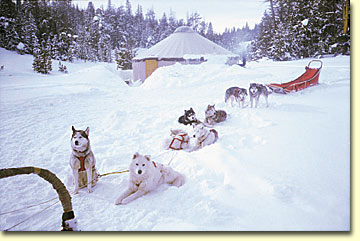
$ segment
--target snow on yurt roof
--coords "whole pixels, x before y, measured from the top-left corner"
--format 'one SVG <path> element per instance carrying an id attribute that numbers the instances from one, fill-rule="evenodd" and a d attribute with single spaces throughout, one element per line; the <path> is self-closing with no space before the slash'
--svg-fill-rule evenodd
<path id="1" fill-rule="evenodd" d="M 187 26 L 181 26 L 176 29 L 173 34 L 172 34 L 137 56 L 133 59 L 140 60 L 140 59 L 153 58 L 163 59 L 176 58 L 184 58 L 185 55 L 192 56 L 197 56 L 202 57 L 202 55 L 227 55 L 236 56 L 234 54 L 197 33 L 191 28 Z"/>

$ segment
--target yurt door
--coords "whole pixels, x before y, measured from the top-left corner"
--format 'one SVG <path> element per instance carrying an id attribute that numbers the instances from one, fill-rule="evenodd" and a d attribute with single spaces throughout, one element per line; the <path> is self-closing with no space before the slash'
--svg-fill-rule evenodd
<path id="1" fill-rule="evenodd" d="M 145 73 L 146 77 L 144 78 L 146 78 L 152 74 L 157 68 L 158 67 L 158 63 L 157 60 L 153 59 L 149 59 L 151 60 L 145 60 Z"/>

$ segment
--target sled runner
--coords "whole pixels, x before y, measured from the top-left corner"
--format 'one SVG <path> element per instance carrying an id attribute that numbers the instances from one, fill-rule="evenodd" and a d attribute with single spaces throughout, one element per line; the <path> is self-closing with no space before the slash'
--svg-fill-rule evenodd
<path id="1" fill-rule="evenodd" d="M 306 71 L 301 76 L 294 80 L 286 83 L 278 84 L 274 83 L 266 85 L 274 92 L 277 93 L 285 94 L 289 93 L 293 91 L 297 91 L 302 90 L 310 86 L 312 86 L 318 84 L 320 72 L 322 67 L 322 61 L 318 60 L 311 60 L 305 68 Z M 320 67 L 316 68 L 310 68 L 311 63 L 314 63 L 312 62 L 316 62 L 320 63 Z"/>

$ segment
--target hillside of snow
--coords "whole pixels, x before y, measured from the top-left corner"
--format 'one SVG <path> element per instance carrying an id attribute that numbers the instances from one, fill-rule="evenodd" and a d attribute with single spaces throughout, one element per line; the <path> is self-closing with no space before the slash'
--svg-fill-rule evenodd
<path id="1" fill-rule="evenodd" d="M 64 63 L 70 72 L 66 74 L 58 72 L 57 61 L 53 61 L 53 72 L 49 75 L 38 74 L 32 71 L 32 57 L 0 49 L 0 64 L 5 66 L 0 72 L 0 168 L 31 166 L 45 168 L 56 174 L 66 185 L 69 191 L 73 190 L 70 180 L 71 170 L 69 165 L 71 129 L 72 124 L 78 129 L 90 128 L 90 137 L 92 149 L 97 160 L 97 169 L 101 174 L 116 171 L 127 170 L 134 152 L 154 156 L 154 161 L 166 164 L 170 163 L 172 168 L 186 176 L 186 184 L 179 188 L 166 185 L 126 205 L 114 205 L 115 200 L 127 187 L 128 173 L 101 177 L 90 195 L 83 189 L 76 195 L 72 195 L 73 210 L 78 221 L 78 228 L 83 231 L 162 231 L 166 230 L 217 231 L 223 230 L 240 231 L 268 230 L 283 231 L 330 231 L 350 229 L 350 56 L 341 56 L 321 59 L 323 64 L 319 85 L 288 95 L 273 94 L 269 96 L 269 107 L 265 108 L 265 101 L 261 97 L 259 109 L 249 108 L 249 98 L 245 109 L 224 104 L 224 95 L 227 88 L 234 86 L 248 88 L 251 82 L 266 83 L 288 82 L 300 76 L 311 59 L 286 62 L 276 62 L 265 60 L 247 63 L 246 68 L 226 65 L 216 59 L 200 65 L 184 65 L 178 64 L 157 69 L 140 87 L 128 87 L 114 64 L 84 62 Z M 60 202 L 44 210 L 55 201 L 9 214 L 4 213 L 56 198 L 57 194 L 51 185 L 36 175 L 23 175 L 0 179 L 0 230 L 25 231 L 60 230 L 62 210 Z M 220 138 L 216 143 L 194 152 L 164 152 L 163 145 L 165 139 L 169 137 L 170 129 L 181 128 L 192 134 L 192 128 L 178 123 L 178 117 L 192 106 L 200 120 L 204 120 L 204 112 L 208 104 L 212 104 L 228 113 L 228 120 L 215 126 Z"/>

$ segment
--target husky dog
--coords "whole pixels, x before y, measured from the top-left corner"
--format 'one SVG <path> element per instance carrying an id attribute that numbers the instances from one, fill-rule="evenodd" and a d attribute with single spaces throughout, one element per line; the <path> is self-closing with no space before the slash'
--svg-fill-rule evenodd
<path id="1" fill-rule="evenodd" d="M 87 186 L 87 192 L 90 193 L 92 192 L 92 187 L 96 185 L 97 179 L 97 172 L 95 166 L 96 162 L 95 157 L 91 149 L 89 137 L 89 127 L 87 127 L 85 131 L 81 130 L 76 130 L 72 125 L 72 130 L 71 145 L 72 151 L 70 159 L 70 166 L 73 172 L 73 177 L 75 185 L 74 194 L 77 194 L 80 188 Z"/>
<path id="2" fill-rule="evenodd" d="M 208 105 L 208 106 L 205 112 L 205 119 L 204 121 L 205 125 L 212 126 L 217 123 L 225 121 L 227 117 L 227 113 L 225 111 L 221 110 L 217 110 L 215 109 L 215 105 Z"/>
<path id="3" fill-rule="evenodd" d="M 261 95 L 264 96 L 264 97 L 266 101 L 266 107 L 268 107 L 268 95 L 272 93 L 268 91 L 267 87 L 261 84 L 253 83 L 251 83 L 249 89 L 250 100 L 251 104 L 251 109 L 253 106 L 253 101 L 255 98 L 255 108 L 259 107 L 258 106 L 259 99 Z"/>
<path id="4" fill-rule="evenodd" d="M 194 127 L 194 133 L 193 137 L 196 138 L 196 144 L 193 150 L 197 150 L 207 145 L 208 145 L 212 144 L 216 142 L 218 138 L 218 133 L 215 129 L 211 129 L 209 130 L 202 122 Z"/>
<path id="5" fill-rule="evenodd" d="M 149 192 L 154 190 L 162 184 L 168 184 L 173 185 L 178 187 L 182 186 L 185 182 L 185 177 L 181 174 L 175 171 L 170 167 L 151 161 L 148 155 L 143 156 L 136 152 L 133 156 L 132 161 L 129 168 L 130 172 L 130 177 L 127 190 L 119 196 L 115 202 L 116 205 L 122 204 L 126 204 L 144 195 Z"/>
<path id="6" fill-rule="evenodd" d="M 225 97 L 225 102 L 226 104 L 229 99 L 231 100 L 231 106 L 233 106 L 233 101 L 238 102 L 240 107 L 240 102 L 243 109 L 244 107 L 245 99 L 248 94 L 247 95 L 247 90 L 243 88 L 235 87 L 231 87 L 226 90 Z"/>
<path id="7" fill-rule="evenodd" d="M 196 117 L 194 110 L 191 107 L 190 110 L 184 110 L 184 115 L 179 117 L 178 122 L 185 125 L 191 124 L 189 125 L 196 124 L 200 123 L 200 122 Z"/>
<path id="8" fill-rule="evenodd" d="M 190 145 L 190 138 L 188 134 L 184 131 L 180 129 L 176 129 L 174 130 L 170 130 L 171 132 L 170 136 L 171 138 L 165 140 L 164 147 L 165 149 L 180 150 L 185 150 L 189 149 Z"/>

